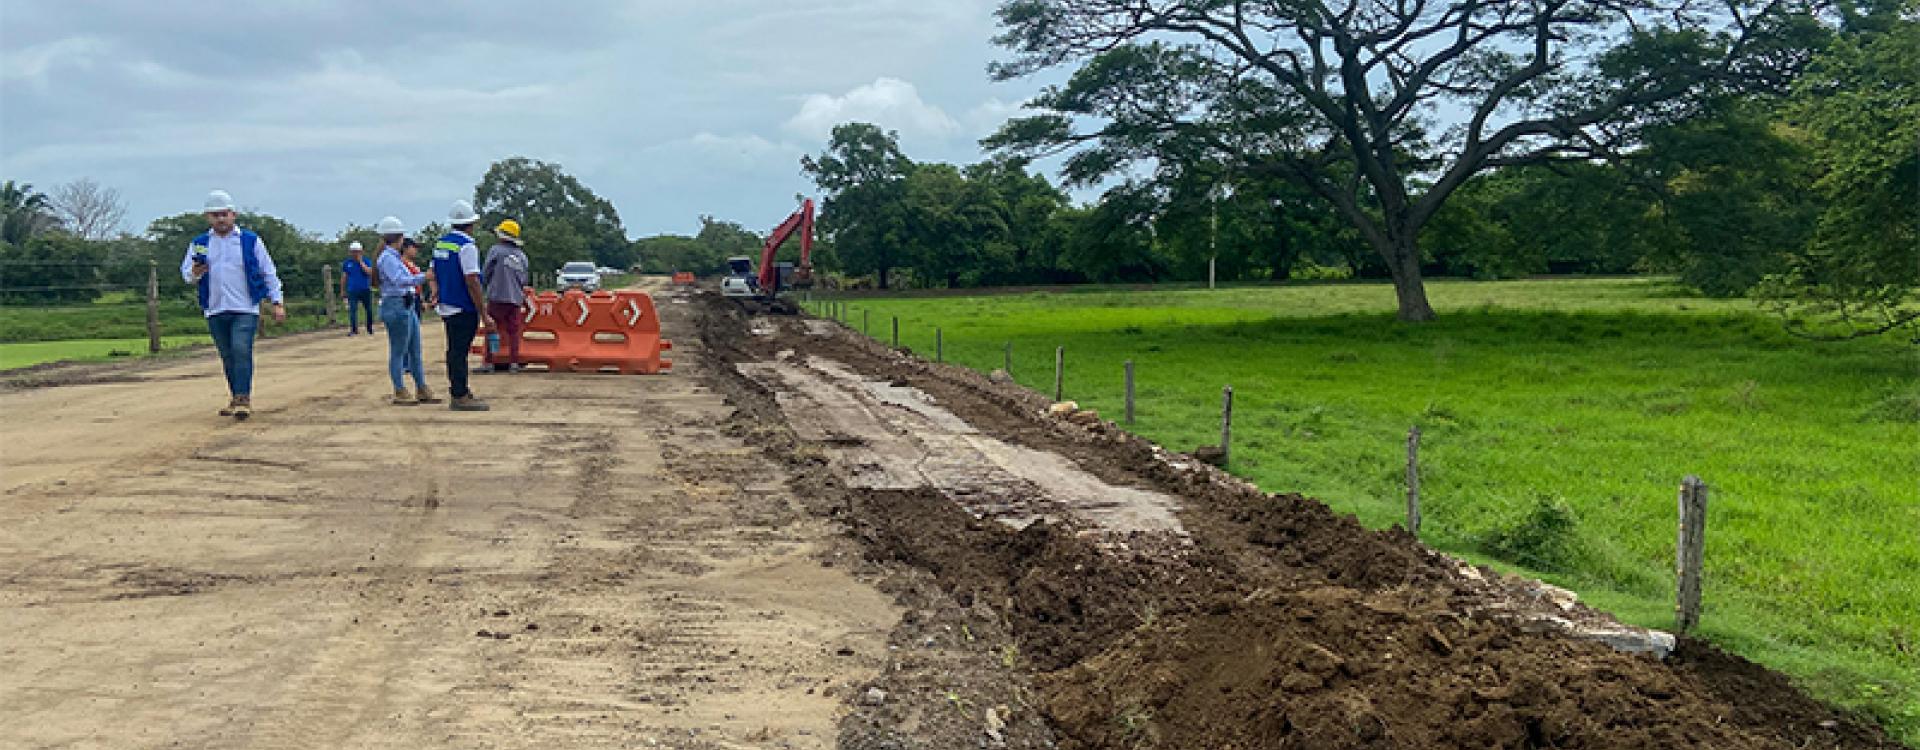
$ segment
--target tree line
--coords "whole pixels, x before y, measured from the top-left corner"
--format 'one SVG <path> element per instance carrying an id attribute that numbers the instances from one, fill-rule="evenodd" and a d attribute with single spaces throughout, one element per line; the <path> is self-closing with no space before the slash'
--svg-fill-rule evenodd
<path id="1" fill-rule="evenodd" d="M 1014 54 L 992 70 L 1002 80 L 1063 68 L 1071 74 L 986 141 L 990 159 L 967 167 L 917 163 L 901 152 L 895 135 L 869 124 L 848 123 L 800 166 L 824 194 L 821 229 L 841 270 L 889 287 L 1049 282 L 1198 280 L 1212 261 L 1223 280 L 1277 280 L 1326 273 L 1393 280 L 1403 321 L 1431 319 L 1423 279 L 1436 275 L 1495 278 L 1544 273 L 1666 273 L 1711 296 L 1755 295 L 1806 334 L 1850 336 L 1910 327 L 1920 320 L 1916 208 L 1920 203 L 1920 36 L 1914 0 L 1612 3 L 1557 0 L 1455 4 L 1348 2 L 1269 4 L 1119 0 L 1005 0 L 999 8 L 1000 44 Z M 1059 158 L 1064 188 L 1103 190 L 1098 200 L 1080 207 L 1026 168 L 1045 157 Z"/>

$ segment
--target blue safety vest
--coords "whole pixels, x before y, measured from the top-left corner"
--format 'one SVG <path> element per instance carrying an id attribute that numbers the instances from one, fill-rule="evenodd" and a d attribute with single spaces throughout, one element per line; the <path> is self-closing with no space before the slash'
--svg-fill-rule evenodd
<path id="1" fill-rule="evenodd" d="M 477 312 L 479 308 L 472 298 L 467 286 L 459 255 L 462 247 L 473 242 L 470 236 L 456 231 L 447 233 L 436 243 L 433 253 L 432 269 L 438 282 L 440 304 L 451 306 L 466 312 Z"/>
<path id="2" fill-rule="evenodd" d="M 270 288 L 257 257 L 258 235 L 250 230 L 240 229 L 243 254 L 243 262 L 252 302 L 256 306 L 268 297 Z M 197 284 L 198 301 L 202 309 L 206 309 L 210 301 L 210 284 L 211 272 L 201 277 Z M 203 256 L 209 246 L 212 232 L 210 231 L 197 236 L 191 243 Z"/>

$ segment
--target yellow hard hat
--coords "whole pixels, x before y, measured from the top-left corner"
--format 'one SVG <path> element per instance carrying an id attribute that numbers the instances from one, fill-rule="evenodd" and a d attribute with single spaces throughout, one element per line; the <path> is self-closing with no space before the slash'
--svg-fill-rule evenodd
<path id="1" fill-rule="evenodd" d="M 521 228 L 517 221 L 512 219 L 506 219 L 496 226 L 496 234 L 502 236 L 511 237 L 512 239 L 519 240 L 521 235 Z"/>

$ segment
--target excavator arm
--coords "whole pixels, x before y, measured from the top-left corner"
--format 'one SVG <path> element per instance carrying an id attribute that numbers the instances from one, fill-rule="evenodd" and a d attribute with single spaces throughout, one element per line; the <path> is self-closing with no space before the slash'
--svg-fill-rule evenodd
<path id="1" fill-rule="evenodd" d="M 761 293 L 768 297 L 775 297 L 782 287 L 775 259 L 777 252 L 783 244 L 797 233 L 799 237 L 801 251 L 799 263 L 795 267 L 791 286 L 797 288 L 811 288 L 811 250 L 813 241 L 814 203 L 812 199 L 805 199 L 801 207 L 785 220 L 767 239 L 763 251 L 757 279 Z"/>

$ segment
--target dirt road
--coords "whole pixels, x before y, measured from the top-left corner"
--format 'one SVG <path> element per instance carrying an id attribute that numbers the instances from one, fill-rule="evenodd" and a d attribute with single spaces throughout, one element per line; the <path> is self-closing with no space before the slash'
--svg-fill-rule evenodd
<path id="1" fill-rule="evenodd" d="M 518 375 L 477 377 L 475 389 L 495 407 L 483 415 L 385 405 L 384 337 L 330 335 L 261 342 L 254 420 L 240 425 L 214 415 L 223 391 L 212 356 L 80 383 L 0 392 L 0 707 L 0 747 L 390 748 L 832 747 L 849 690 L 876 670 L 899 612 L 891 599 L 832 563 L 839 537 L 798 505 L 781 470 L 722 429 L 731 409 L 702 384 L 706 361 L 696 336 L 677 336 L 673 375 L 652 377 Z M 437 326 L 428 325 L 428 351 L 439 343 Z"/>
<path id="2" fill-rule="evenodd" d="M 1371 531 L 1308 497 L 1268 493 L 1085 414 L 1055 414 L 1041 395 L 958 368 L 926 363 L 819 319 L 747 318 L 716 296 L 660 305 L 677 365 L 664 377 L 522 374 L 475 381 L 495 409 L 482 415 L 384 405 L 383 341 L 334 335 L 270 341 L 261 349 L 256 417 L 243 425 L 214 416 L 222 392 L 211 357 L 134 369 L 78 368 L 0 394 L 0 747 L 387 748 L 839 748 L 860 750 L 1233 748 L 1895 748 L 1881 731 L 1810 701 L 1779 675 L 1690 640 L 1660 658 L 1602 636 L 1619 625 L 1549 586 L 1466 566 L 1395 530 Z"/>

